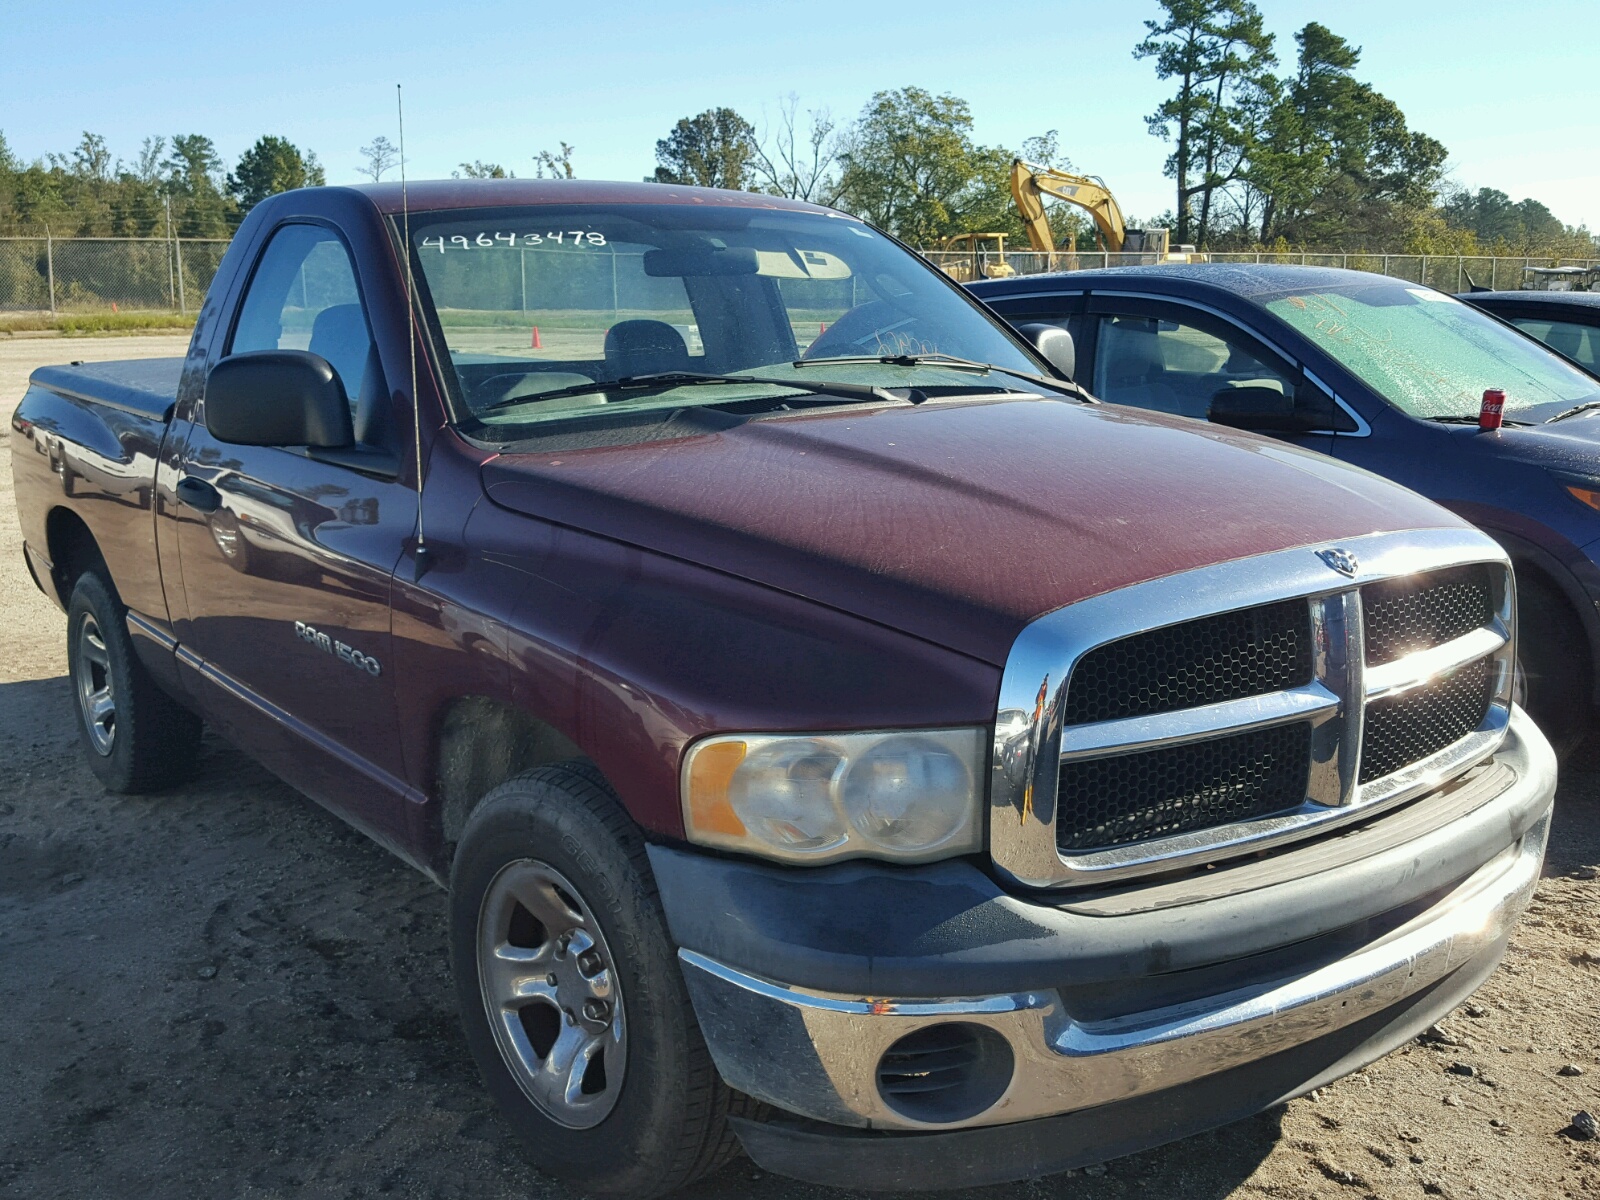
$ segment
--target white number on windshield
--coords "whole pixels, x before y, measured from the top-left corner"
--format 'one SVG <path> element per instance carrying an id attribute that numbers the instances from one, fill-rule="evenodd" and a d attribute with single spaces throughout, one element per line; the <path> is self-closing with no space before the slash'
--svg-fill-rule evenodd
<path id="1" fill-rule="evenodd" d="M 441 253 L 451 250 L 487 249 L 502 246 L 507 248 L 540 246 L 547 242 L 565 245 L 603 247 L 608 244 L 604 234 L 596 231 L 572 230 L 557 230 L 540 233 L 493 232 L 485 230 L 474 235 L 462 235 L 426 237 L 420 242 L 423 250 L 437 250 Z"/>

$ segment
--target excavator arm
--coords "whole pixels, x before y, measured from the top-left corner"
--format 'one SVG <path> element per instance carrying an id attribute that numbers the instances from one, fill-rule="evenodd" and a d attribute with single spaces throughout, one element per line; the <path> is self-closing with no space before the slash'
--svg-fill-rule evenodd
<path id="1" fill-rule="evenodd" d="M 1094 221 L 1105 249 L 1112 252 L 1123 251 L 1126 238 L 1126 229 L 1123 215 L 1115 198 L 1103 181 L 1095 177 L 1081 176 L 1015 159 L 1011 171 L 1011 190 L 1033 250 L 1052 253 L 1056 247 L 1043 202 L 1045 196 L 1059 199 L 1084 209 Z"/>

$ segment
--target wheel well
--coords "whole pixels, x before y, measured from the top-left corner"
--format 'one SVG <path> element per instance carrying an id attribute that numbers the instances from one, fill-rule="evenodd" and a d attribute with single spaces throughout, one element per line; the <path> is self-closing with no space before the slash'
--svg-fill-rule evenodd
<path id="1" fill-rule="evenodd" d="M 104 559 L 93 535 L 81 517 L 65 507 L 56 507 L 48 515 L 46 523 L 47 552 L 52 563 L 58 591 L 64 605 L 77 578 L 89 569 L 104 566 Z"/>
<path id="2" fill-rule="evenodd" d="M 1500 544 L 1511 560 L 1520 589 L 1524 583 L 1547 593 L 1560 604 L 1563 611 L 1576 624 L 1588 653 L 1588 661 L 1584 664 L 1589 676 L 1592 703 L 1600 704 L 1600 614 L 1590 600 L 1585 587 L 1557 556 L 1533 541 L 1495 525 L 1480 523 L 1480 527 Z M 1518 617 L 1526 630 L 1525 618 Z"/>
<path id="3" fill-rule="evenodd" d="M 1519 589 L 1526 585 L 1545 592 L 1564 607 L 1572 618 L 1581 628 L 1584 624 L 1575 594 L 1577 586 L 1575 580 L 1569 588 L 1563 579 L 1559 578 L 1543 563 L 1527 557 L 1513 557 L 1513 568 Z"/>
<path id="4" fill-rule="evenodd" d="M 1600 703 L 1600 671 L 1597 667 L 1597 661 L 1600 657 L 1600 643 L 1594 621 L 1585 619 L 1584 609 L 1572 591 L 1578 585 L 1567 586 L 1541 563 L 1525 556 L 1513 556 L 1513 566 L 1519 591 L 1526 587 L 1543 592 L 1572 623 L 1575 633 L 1589 652 L 1588 661 L 1581 665 L 1588 676 L 1594 700 Z M 1518 612 L 1519 625 L 1527 620 L 1526 613 Z"/>
<path id="5" fill-rule="evenodd" d="M 1584 629 L 1582 615 L 1575 605 L 1569 591 L 1543 566 L 1534 560 L 1519 557 L 1513 559 L 1513 569 L 1519 590 L 1526 586 L 1545 592 L 1565 609 L 1580 630 Z"/>
<path id="6" fill-rule="evenodd" d="M 544 765 L 585 757 L 580 749 L 558 730 L 526 712 L 491 698 L 478 696 L 458 699 L 451 704 L 440 723 L 436 758 L 438 790 L 441 803 L 441 831 L 447 844 L 458 841 L 473 810 L 489 791 L 516 774 Z"/>

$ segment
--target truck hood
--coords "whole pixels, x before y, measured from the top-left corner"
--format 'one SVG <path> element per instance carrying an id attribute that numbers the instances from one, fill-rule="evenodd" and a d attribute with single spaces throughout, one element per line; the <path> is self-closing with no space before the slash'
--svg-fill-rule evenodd
<path id="1" fill-rule="evenodd" d="M 1365 472 L 1272 440 L 1117 407 L 1014 397 L 769 417 L 672 440 L 498 455 L 482 467 L 485 492 L 497 505 L 679 558 L 789 592 L 1001 666 L 1020 628 L 1045 612 L 1115 588 L 1220 561 L 1382 531 L 1459 526 L 1464 523 L 1420 496 Z"/>

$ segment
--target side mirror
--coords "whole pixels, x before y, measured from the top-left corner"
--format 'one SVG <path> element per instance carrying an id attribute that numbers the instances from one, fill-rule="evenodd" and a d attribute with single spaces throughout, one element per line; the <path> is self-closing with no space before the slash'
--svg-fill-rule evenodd
<path id="1" fill-rule="evenodd" d="M 1018 326 L 1018 330 L 1034 347 L 1039 354 L 1066 379 L 1073 379 L 1075 374 L 1075 346 L 1071 334 L 1058 326 L 1045 323 L 1030 323 Z"/>
<path id="2" fill-rule="evenodd" d="M 1293 397 L 1266 385 L 1220 389 L 1212 398 L 1208 412 L 1208 420 L 1217 424 L 1240 429 L 1265 432 L 1301 432 L 1311 428 L 1305 415 L 1297 411 Z"/>
<path id="3" fill-rule="evenodd" d="M 204 398 L 205 425 L 219 441 L 233 444 L 333 448 L 350 446 L 354 441 L 350 405 L 340 378 L 325 358 L 305 351 L 267 350 L 236 354 L 216 363 L 207 380 Z"/>

